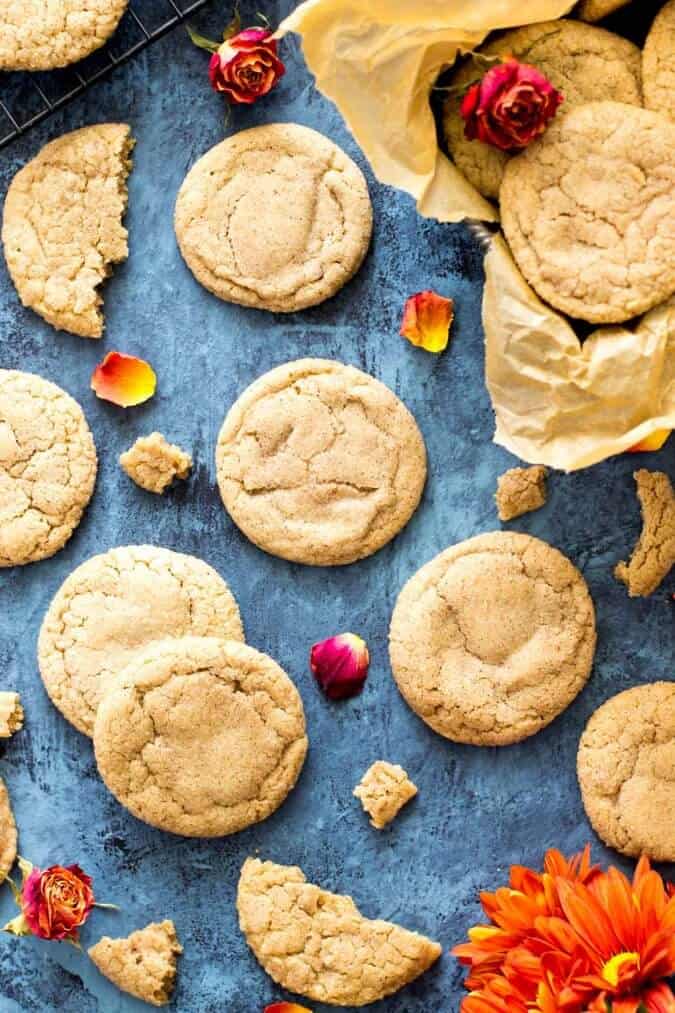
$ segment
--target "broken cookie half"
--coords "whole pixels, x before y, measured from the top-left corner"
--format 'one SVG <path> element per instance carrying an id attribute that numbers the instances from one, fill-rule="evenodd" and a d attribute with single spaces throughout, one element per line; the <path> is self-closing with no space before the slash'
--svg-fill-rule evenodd
<path id="1" fill-rule="evenodd" d="M 365 919 L 349 896 L 333 894 L 307 882 L 300 868 L 284 866 L 249 858 L 243 866 L 238 887 L 237 905 L 241 928 L 251 949 L 267 973 L 280 985 L 311 1000 L 337 1006 L 360 1007 L 377 1001 L 396 992 L 427 970 L 441 955 L 441 946 L 428 938 L 389 922 Z"/>
<path id="2" fill-rule="evenodd" d="M 88 950 L 88 954 L 100 972 L 121 990 L 155 1006 L 165 1005 L 170 1001 L 175 987 L 177 957 L 182 951 L 173 922 L 167 919 L 160 923 L 152 923 L 142 929 L 132 932 L 128 937 L 115 939 L 105 936 Z"/>
<path id="3" fill-rule="evenodd" d="M 57 329 L 90 338 L 101 338 L 104 326 L 100 287 L 115 265 L 128 257 L 127 231 L 121 222 L 128 203 L 126 183 L 131 167 L 130 153 L 134 144 L 128 124 L 107 123 L 89 126 L 64 135 L 49 143 L 14 176 L 6 196 L 2 228 L 2 241 L 8 268 L 22 303 L 32 309 Z"/>
<path id="4" fill-rule="evenodd" d="M 657 589 L 675 563 L 675 495 L 670 479 L 666 473 L 641 469 L 634 473 L 642 514 L 643 526 L 641 534 L 628 562 L 620 561 L 614 571 L 615 577 L 626 585 L 630 597 L 647 596 Z"/>

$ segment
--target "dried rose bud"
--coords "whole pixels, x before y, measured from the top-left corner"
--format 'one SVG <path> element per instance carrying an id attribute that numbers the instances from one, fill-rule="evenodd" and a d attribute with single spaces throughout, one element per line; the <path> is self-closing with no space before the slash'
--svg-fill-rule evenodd
<path id="1" fill-rule="evenodd" d="M 312 646 L 310 657 L 310 667 L 318 683 L 326 695 L 333 700 L 345 699 L 360 693 L 366 681 L 369 665 L 369 653 L 365 641 L 357 635 L 350 633 L 343 633 L 329 638 Z"/>
<path id="2" fill-rule="evenodd" d="M 277 55 L 277 43 L 269 29 L 254 27 L 239 32 L 225 41 L 212 56 L 209 66 L 209 79 L 214 90 L 224 93 L 231 102 L 237 104 L 252 104 L 268 93 L 285 73 L 285 66 Z"/>
<path id="3" fill-rule="evenodd" d="M 478 140 L 505 151 L 520 150 L 544 132 L 563 100 L 563 96 L 537 68 L 511 58 L 487 71 L 483 78 L 468 89 L 461 103 L 460 111 L 465 123 L 465 135 L 470 140 Z"/>
<path id="4" fill-rule="evenodd" d="M 419 346 L 428 351 L 436 353 L 443 351 L 448 345 L 450 330 L 454 317 L 454 300 L 444 297 L 430 290 L 425 290 L 408 298 L 405 305 L 403 319 L 400 333 L 414 345 Z"/>

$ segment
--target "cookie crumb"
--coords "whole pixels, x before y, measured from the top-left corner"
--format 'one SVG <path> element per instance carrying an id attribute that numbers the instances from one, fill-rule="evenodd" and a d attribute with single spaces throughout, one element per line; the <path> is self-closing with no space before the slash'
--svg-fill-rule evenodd
<path id="1" fill-rule="evenodd" d="M 546 484 L 547 469 L 543 466 L 539 465 L 526 468 L 513 468 L 508 470 L 498 478 L 498 485 L 495 497 L 500 520 L 505 521 L 511 520 L 525 513 L 539 509 L 545 504 L 547 499 Z"/>
<path id="2" fill-rule="evenodd" d="M 24 712 L 20 702 L 20 697 L 18 693 L 13 691 L 0 691 L 0 738 L 9 738 L 17 731 L 23 727 L 24 716 Z"/>
<path id="3" fill-rule="evenodd" d="M 100 972 L 121 990 L 154 1006 L 166 1005 L 170 1000 L 175 986 L 176 970 L 176 957 L 184 951 L 178 940 L 174 924 L 170 919 L 159 923 L 152 923 L 144 928 L 131 933 L 128 937 L 115 939 L 105 936 L 88 950 L 88 954 Z"/>
<path id="4" fill-rule="evenodd" d="M 364 810 L 371 816 L 371 825 L 378 830 L 384 829 L 397 815 L 404 805 L 416 795 L 418 789 L 401 766 L 379 760 L 370 766 L 353 792 L 354 796 L 360 799 Z"/>
<path id="5" fill-rule="evenodd" d="M 139 486 L 147 491 L 161 495 L 175 479 L 186 479 L 192 467 L 192 457 L 176 445 L 169 443 L 161 433 L 154 432 L 147 436 L 138 438 L 131 448 L 120 456 L 119 463 L 127 475 Z"/>
<path id="6" fill-rule="evenodd" d="M 641 469 L 634 473 L 643 521 L 643 528 L 638 541 L 628 562 L 620 561 L 614 571 L 615 577 L 626 585 L 630 597 L 647 596 L 657 589 L 675 563 L 675 496 L 669 477 L 664 473 Z"/>

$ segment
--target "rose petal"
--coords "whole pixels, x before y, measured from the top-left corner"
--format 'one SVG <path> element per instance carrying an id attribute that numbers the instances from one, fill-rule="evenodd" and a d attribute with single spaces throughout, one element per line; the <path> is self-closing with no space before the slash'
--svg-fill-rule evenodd
<path id="1" fill-rule="evenodd" d="M 312 1011 L 307 1008 L 291 1002 L 282 1001 L 266 1006 L 263 1013 L 312 1013 Z"/>
<path id="2" fill-rule="evenodd" d="M 150 399 L 155 393 L 157 380 L 155 372 L 147 362 L 134 356 L 112 351 L 104 359 L 94 370 L 91 381 L 91 388 L 99 398 L 122 407 L 129 407 L 141 404 Z"/>
<path id="3" fill-rule="evenodd" d="M 361 692 L 367 679 L 369 664 L 369 654 L 367 646 L 363 639 L 352 633 L 346 633 L 331 637 L 312 646 L 310 656 L 310 666 L 317 682 L 328 697 L 333 700 L 345 699 Z"/>
<path id="4" fill-rule="evenodd" d="M 406 301 L 400 333 L 414 345 L 434 353 L 442 352 L 448 345 L 451 326 L 454 318 L 454 300 L 444 297 L 430 290 L 426 290 L 412 296 Z"/>
<path id="5" fill-rule="evenodd" d="M 628 453 L 659 451 L 662 448 L 670 435 L 672 431 L 667 429 L 656 430 L 640 442 L 629 448 Z"/>

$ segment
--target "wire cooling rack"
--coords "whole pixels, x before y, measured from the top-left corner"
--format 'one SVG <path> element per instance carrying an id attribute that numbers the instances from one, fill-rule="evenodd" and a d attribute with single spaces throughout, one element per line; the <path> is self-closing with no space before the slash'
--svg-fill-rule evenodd
<path id="1" fill-rule="evenodd" d="M 26 73 L 0 73 L 0 150 L 84 92 L 87 88 L 209 4 L 210 0 L 139 0 L 135 4 L 129 6 L 115 33 L 104 47 L 79 63 L 67 68 L 48 72 Z M 142 4 L 143 16 L 137 12 Z"/>

